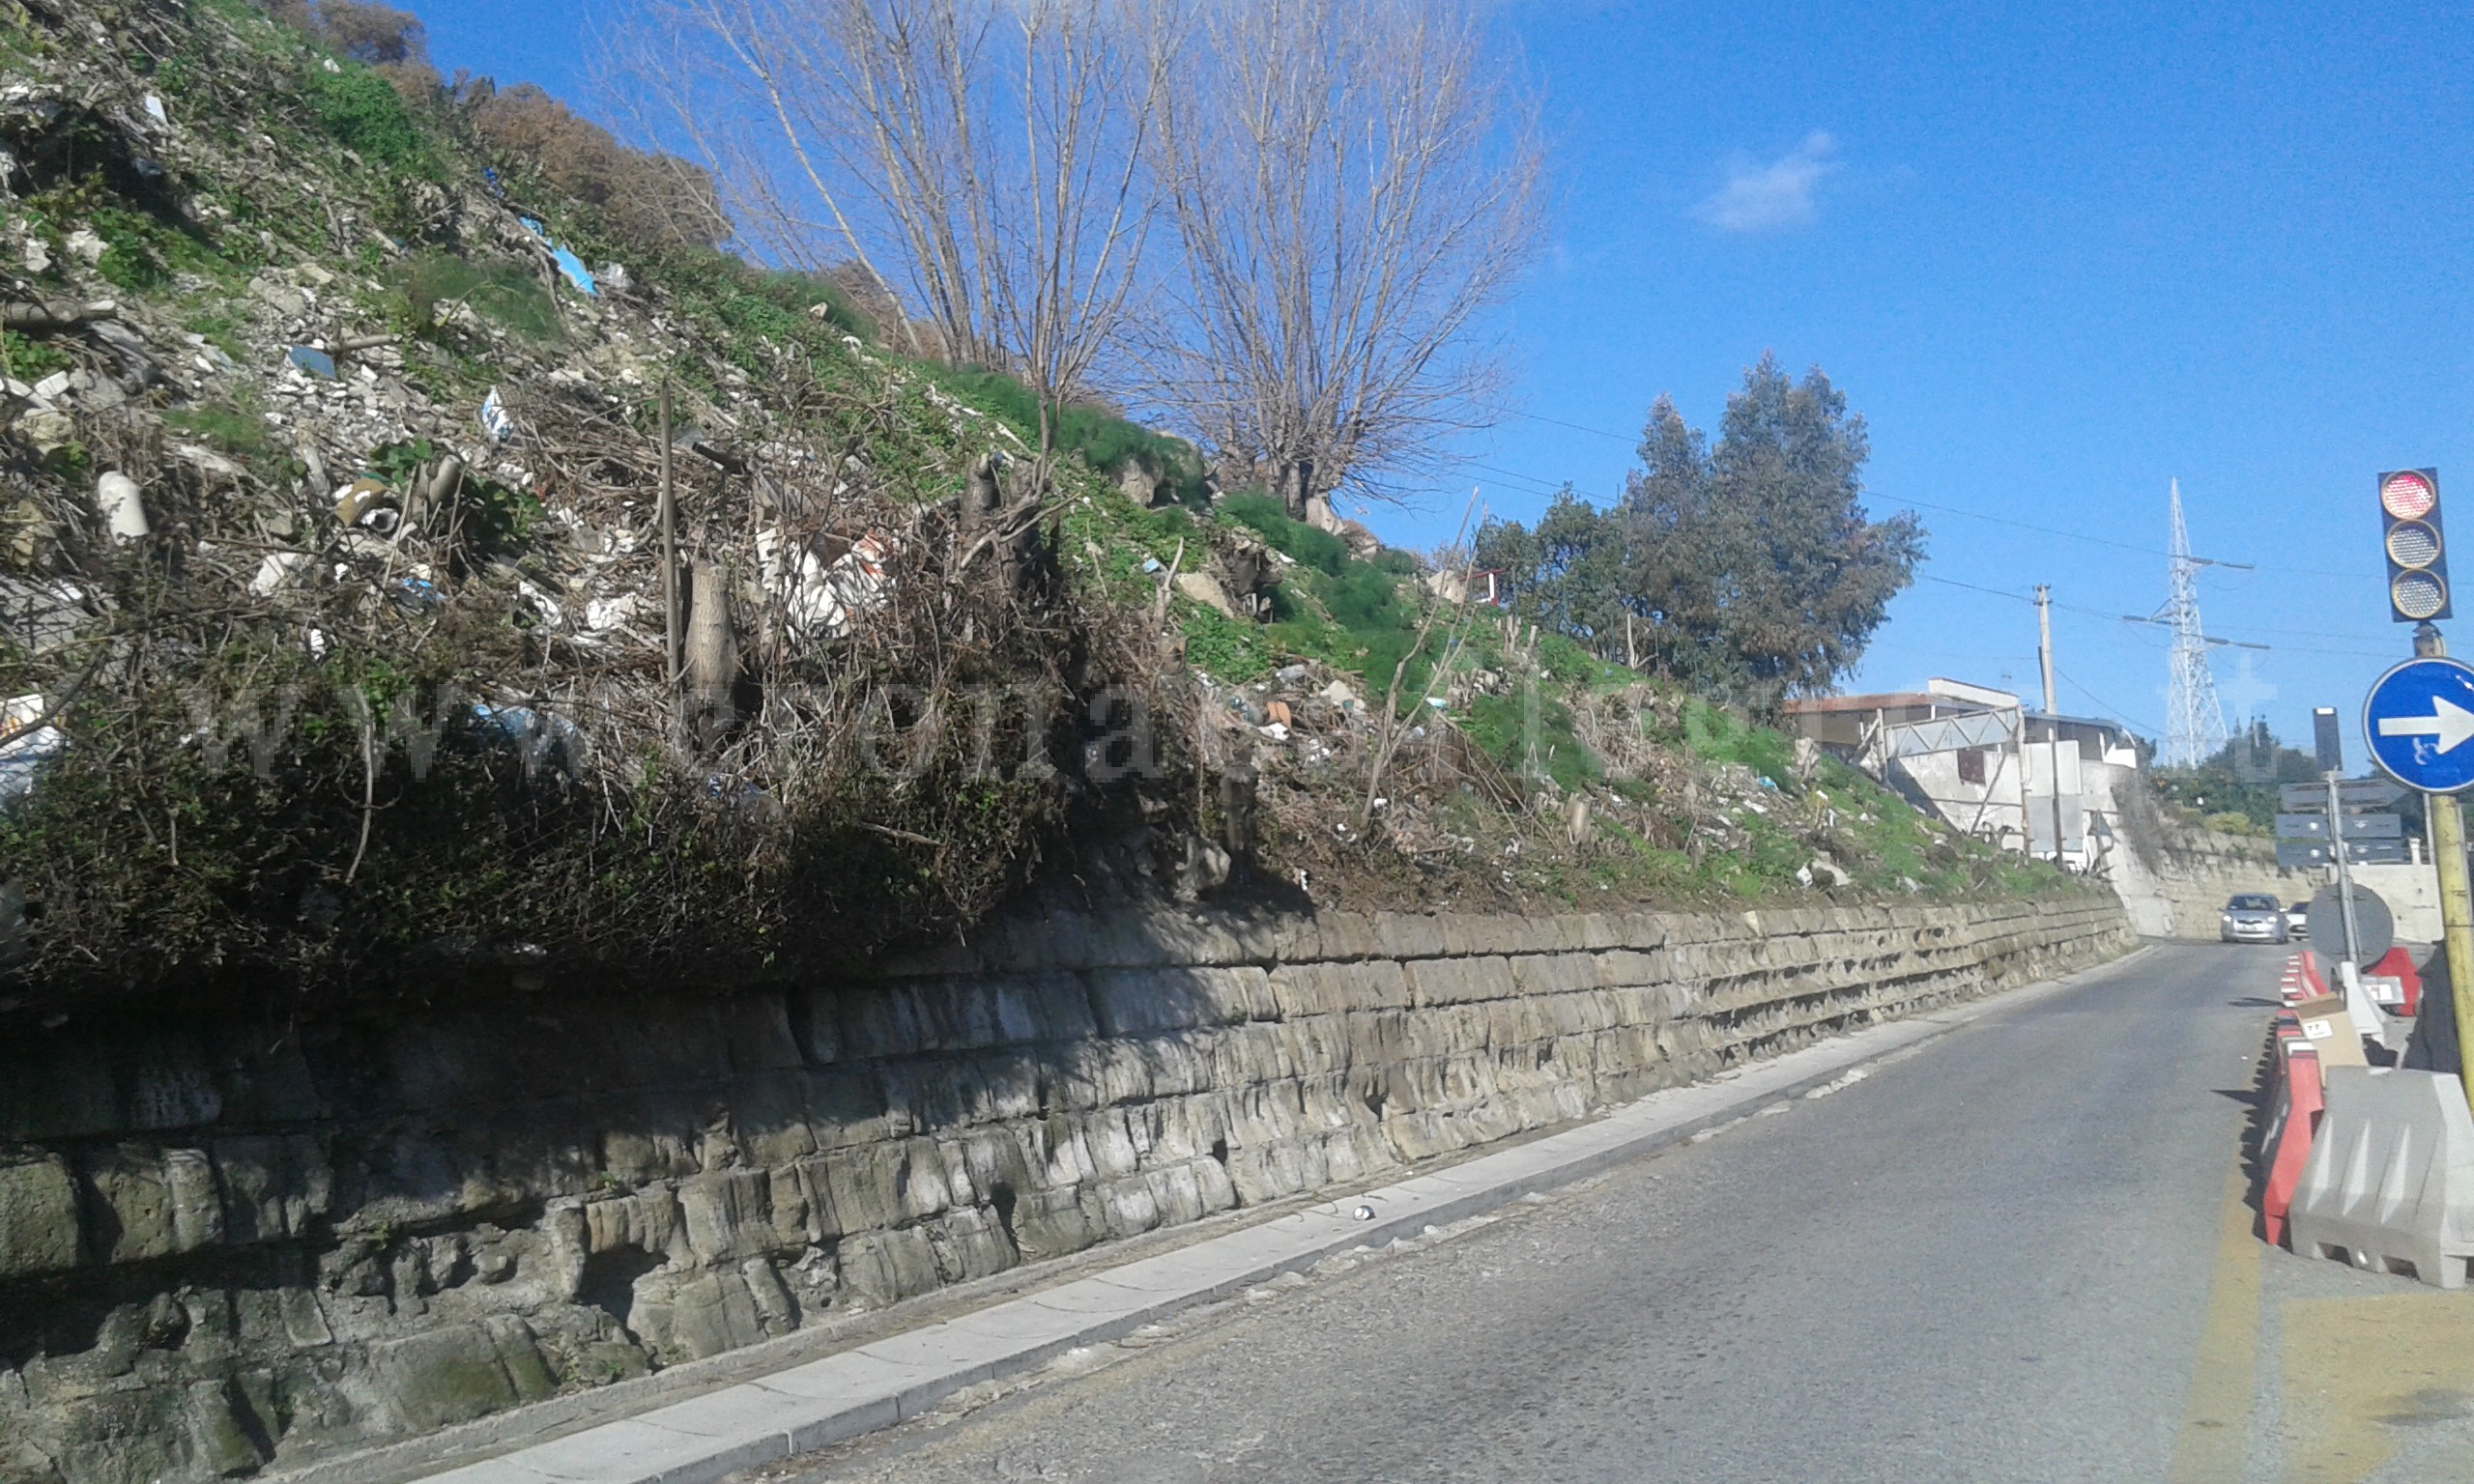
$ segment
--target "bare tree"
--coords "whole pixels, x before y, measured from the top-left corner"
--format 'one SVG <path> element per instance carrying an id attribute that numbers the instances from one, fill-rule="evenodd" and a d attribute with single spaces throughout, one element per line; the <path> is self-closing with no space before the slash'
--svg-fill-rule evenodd
<path id="1" fill-rule="evenodd" d="M 1488 46 L 1474 0 L 1199 0 L 1189 34 L 1164 27 L 1153 50 L 1174 56 L 1152 138 L 1156 175 L 1183 242 L 1182 322 L 1153 350 L 1165 392 L 1224 454 L 1259 467 L 1298 518 L 1325 518 L 1324 499 L 1343 485 L 1362 497 L 1388 498 L 1397 477 L 1432 468 L 1444 438 L 1485 422 L 1498 364 L 1478 336 L 1481 314 L 1504 297 L 1532 252 L 1542 155 L 1534 115 Z"/>
<path id="2" fill-rule="evenodd" d="M 816 269 L 846 253 L 873 278 L 901 285 L 933 331 L 933 347 L 906 324 L 914 350 L 1020 374 L 1039 403 L 1043 462 L 1053 445 L 1055 412 L 1085 385 L 1133 300 L 1153 214 L 1142 182 L 1147 129 L 1163 94 L 1179 29 L 1171 13 L 1136 27 L 1129 0 L 668 0 L 632 37 L 639 88 L 669 102 L 672 133 L 700 148 L 727 187 L 742 227 L 781 259 Z"/>

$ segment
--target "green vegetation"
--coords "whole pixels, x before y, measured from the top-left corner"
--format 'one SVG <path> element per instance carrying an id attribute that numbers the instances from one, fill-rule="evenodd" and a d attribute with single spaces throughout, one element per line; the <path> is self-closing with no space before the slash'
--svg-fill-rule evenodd
<path id="1" fill-rule="evenodd" d="M 2223 833 L 2271 835 L 2279 809 L 2282 785 L 2317 782 L 2321 777 L 2313 756 L 2284 745 L 2260 721 L 2237 736 L 2199 767 L 2153 769 L 2150 783 L 2160 800 L 2191 815 L 2203 816 L 2207 827 Z"/>
<path id="2" fill-rule="evenodd" d="M 1536 528 L 1491 520 L 1476 539 L 1477 566 L 1506 572 L 1516 612 L 1611 660 L 1635 650 L 1654 671 L 1700 689 L 1736 693 L 1766 712 L 1788 695 L 1822 691 L 1854 668 L 1893 596 L 1908 586 L 1922 554 L 1923 530 L 1912 513 L 1871 522 L 1859 501 L 1868 444 L 1862 420 L 1818 369 L 1795 383 L 1767 356 L 1730 397 L 1715 448 L 1662 397 L 1652 410 L 1636 471 L 1617 509 L 1601 511 L 1564 492 Z"/>
<path id="3" fill-rule="evenodd" d="M 0 372 L 27 382 L 37 381 L 56 371 L 70 368 L 73 363 L 66 354 L 47 342 L 31 340 L 15 331 L 0 330 Z"/>
<path id="4" fill-rule="evenodd" d="M 1059 451 L 1076 455 L 1096 471 L 1114 477 L 1132 464 L 1166 485 L 1166 493 L 1180 502 L 1197 506 L 1205 499 L 1205 472 L 1199 452 L 1182 440 L 1150 430 L 1100 408 L 1068 404 L 1054 421 L 1053 442 Z M 1004 419 L 1032 446 L 1037 447 L 1039 419 L 1037 398 L 1019 379 L 1002 372 L 979 368 L 928 365 L 922 368 L 942 389 Z"/>
<path id="5" fill-rule="evenodd" d="M 269 458 L 275 448 L 262 415 L 238 400 L 229 404 L 205 404 L 168 410 L 162 414 L 165 425 L 197 438 L 244 463 L 254 465 Z"/>
<path id="6" fill-rule="evenodd" d="M 1280 850 L 1337 849 L 1436 899 L 1476 886 L 1524 899 L 1757 899 L 1795 890 L 1823 839 L 1869 892 L 2052 889 L 2052 876 L 1951 838 L 1835 762 L 1798 771 L 1788 739 L 1674 689 L 1719 674 L 1673 668 L 1657 685 L 1612 661 L 1600 568 L 1629 583 L 1640 566 L 1574 503 L 1539 530 L 1520 617 L 1439 599 L 1414 555 L 1356 549 L 1254 492 L 1211 504 L 1196 448 L 1093 405 L 1062 411 L 1035 554 L 947 568 L 964 471 L 991 449 L 1009 452 L 1008 495 L 1027 489 L 1038 404 L 1013 376 L 906 359 L 835 277 L 768 270 L 655 231 L 618 189 L 648 157 L 599 154 L 587 126 L 534 97 L 446 89 L 383 34 L 322 53 L 237 0 L 204 0 L 177 86 L 262 101 L 258 115 L 200 117 L 194 136 L 250 164 L 181 183 L 187 220 L 101 165 L 19 202 L 52 243 L 84 226 L 104 239 L 100 276 L 240 363 L 140 404 L 170 438 L 56 448 L 5 517 L 11 566 L 38 571 L 91 516 L 97 459 L 140 477 L 158 528 L 213 559 L 170 562 L 163 544 L 74 553 L 118 663 L 89 680 L 71 647 L 0 642 L 0 695 L 77 695 L 41 785 L 0 813 L 0 875 L 43 907 L 24 980 L 97 997 L 203 989 L 417 993 L 524 943 L 598 981 L 619 970 L 746 982 L 972 921 L 1118 812 L 1167 842 L 1213 826 L 1210 780 L 1179 708 L 1198 692 L 1165 665 L 1155 607 L 1182 633 L 1187 667 L 1251 688 L 1301 659 L 1344 674 L 1368 707 L 1395 697 L 1397 728 L 1323 712 L 1262 776 Z M 645 543 L 656 386 L 666 376 L 680 411 L 762 474 L 681 461 L 693 545 L 766 604 L 759 542 L 792 508 L 818 540 L 884 532 L 896 580 L 851 637 L 784 642 L 777 608 L 746 613 L 748 701 L 734 730 L 684 742 L 642 610 L 587 633 L 578 613 L 657 593 Z M 1811 452 L 1829 475 L 1809 488 L 1769 469 L 1770 512 L 1806 536 L 1847 509 L 1861 434 L 1817 378 L 1793 387 L 1771 371 L 1683 504 L 1690 537 L 1794 565 L 1712 512 L 1743 490 L 1742 450 Z M 269 425 L 269 299 L 242 288 L 272 261 L 319 290 L 320 333 L 412 332 L 362 365 L 402 375 L 436 405 L 389 403 L 429 435 L 368 448 L 368 417 L 321 414 L 329 387 Z M 1069 725 L 1024 712 L 993 738 L 918 725 L 972 687 L 1076 695 L 1117 683 L 1155 697 L 1161 772 L 1117 786 L 986 759 L 1076 756 Z M 429 478 L 492 385 L 533 435 L 465 471 L 451 518 L 304 540 L 294 430 L 322 435 L 335 482 L 367 471 L 406 494 Z M 591 263 L 619 257 L 639 282 L 582 311 L 473 204 L 491 159 L 509 201 Z M 1166 574 L 1251 569 L 1257 542 L 1279 556 L 1266 622 L 1233 619 L 1170 588 Z M 1386 780 L 1396 842 L 1361 814 L 1376 735 L 1423 726 L 1432 745 Z M 1830 636 L 1765 651 L 1734 617 L 1693 640 L 1742 664 L 1833 664 Z M 30 380 L 73 362 L 50 342 L 0 336 L 0 370 Z M 238 597 L 271 543 L 319 563 Z M 1567 847 L 1555 805 L 1589 796 L 1596 837 Z M 241 472 L 163 456 L 180 440 L 216 449 Z M 1173 501 L 1129 498 L 1116 478 L 1137 468 Z M 558 141 L 592 146 L 555 168 L 521 161 Z M 697 211 L 693 181 L 652 215 Z"/>
<path id="7" fill-rule="evenodd" d="M 360 63 L 323 59 L 311 65 L 303 88 L 303 100 L 317 128 L 369 163 L 419 178 L 438 179 L 442 174 L 429 135 L 387 78 Z"/>
<path id="8" fill-rule="evenodd" d="M 480 262 L 442 252 L 428 252 L 417 257 L 402 271 L 402 310 L 414 331 L 427 338 L 440 338 L 447 331 L 447 319 L 459 305 L 536 344 L 555 344 L 565 337 L 557 302 L 529 266 L 506 261 Z"/>

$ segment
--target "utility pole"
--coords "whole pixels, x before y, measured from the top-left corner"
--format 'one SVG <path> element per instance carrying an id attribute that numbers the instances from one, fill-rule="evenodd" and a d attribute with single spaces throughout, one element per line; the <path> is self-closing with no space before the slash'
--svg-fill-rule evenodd
<path id="1" fill-rule="evenodd" d="M 682 640 L 676 559 L 676 521 L 673 459 L 672 390 L 666 376 L 659 396 L 659 476 L 658 522 L 661 544 L 661 563 L 667 687 L 675 694 L 682 673 Z"/>
<path id="2" fill-rule="evenodd" d="M 2042 687 L 2043 711 L 2047 717 L 2049 732 L 2049 777 L 2054 838 L 2054 862 L 2058 869 L 2064 862 L 2063 813 L 2058 761 L 2059 737 L 2050 618 L 2050 585 L 2039 584 L 2033 589 L 2039 628 L 2039 659 Z"/>
<path id="3" fill-rule="evenodd" d="M 2057 713 L 2050 616 L 2050 585 L 2037 585 L 2033 589 L 2039 628 L 2039 658 L 2041 673 L 2043 707 L 2049 717 Z"/>
<path id="4" fill-rule="evenodd" d="M 2467 1032 L 2474 1024 L 2474 890 L 2470 890 L 2464 825 L 2459 799 L 2455 793 L 2425 792 L 2426 819 L 2439 889 L 2445 958 L 2449 975 L 2460 1047 L 2460 1072 L 2470 1100 L 2474 1100 L 2474 1035 Z M 2426 620 L 2418 625 L 2415 641 L 2416 654 L 2426 658 L 2446 657 L 2445 642 L 2436 626 Z"/>

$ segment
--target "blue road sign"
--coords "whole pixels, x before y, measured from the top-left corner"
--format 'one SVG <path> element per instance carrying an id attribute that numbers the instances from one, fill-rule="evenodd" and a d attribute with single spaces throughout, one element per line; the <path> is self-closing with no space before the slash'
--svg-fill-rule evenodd
<path id="1" fill-rule="evenodd" d="M 2449 658 L 2417 658 L 2393 667 L 2372 687 L 2364 707 L 2365 732 L 2372 755 L 2381 768 L 2410 787 L 2432 793 L 2456 793 L 2474 785 L 2474 667 Z"/>

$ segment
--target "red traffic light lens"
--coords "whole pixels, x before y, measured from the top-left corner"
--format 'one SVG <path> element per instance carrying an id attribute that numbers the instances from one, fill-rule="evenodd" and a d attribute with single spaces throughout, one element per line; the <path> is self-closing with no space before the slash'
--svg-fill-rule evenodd
<path id="1" fill-rule="evenodd" d="M 2436 505 L 2436 493 L 2430 479 L 2417 471 L 2404 471 L 2389 474 L 2380 485 L 2380 497 L 2383 507 L 2390 516 L 2400 520 L 2420 520 Z"/>

